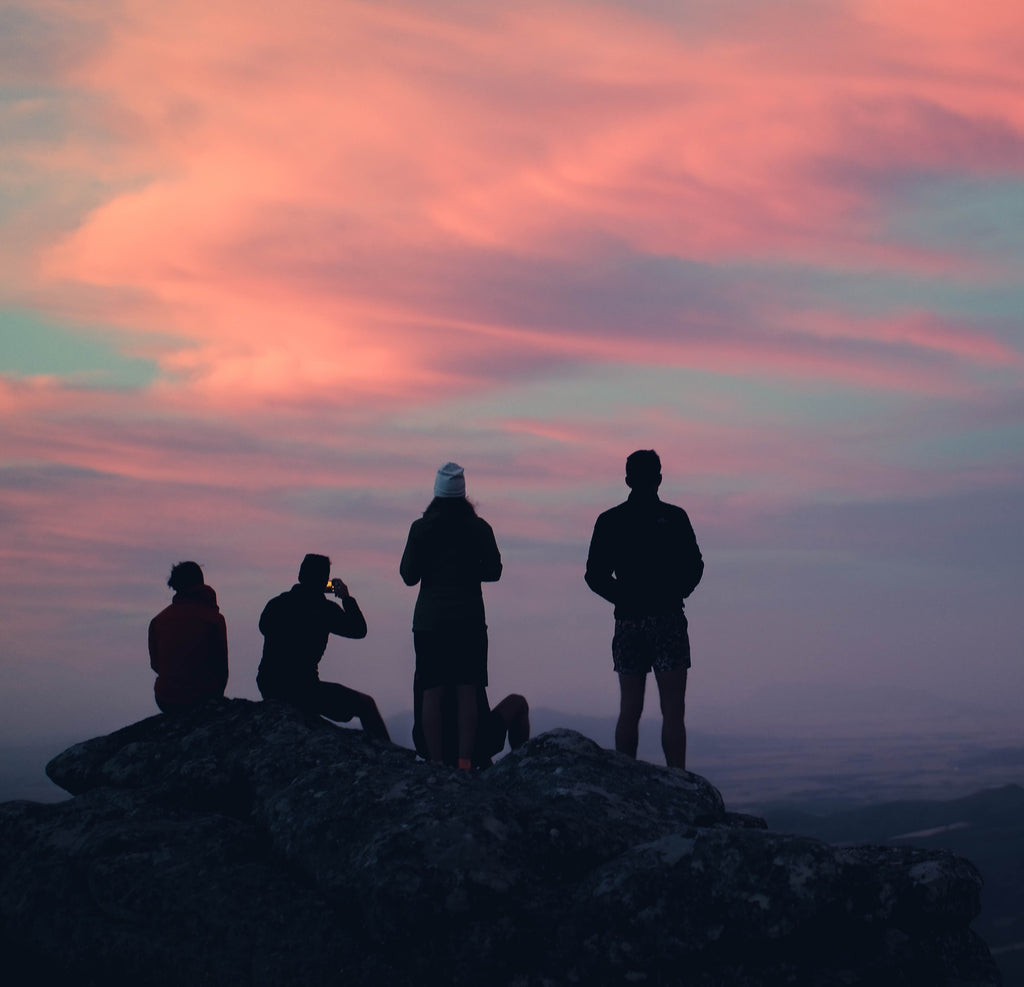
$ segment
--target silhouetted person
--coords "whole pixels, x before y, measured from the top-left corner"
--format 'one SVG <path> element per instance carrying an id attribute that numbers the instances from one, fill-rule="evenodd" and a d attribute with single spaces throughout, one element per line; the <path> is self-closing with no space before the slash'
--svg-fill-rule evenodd
<path id="1" fill-rule="evenodd" d="M 148 631 L 148 645 L 151 667 L 158 674 L 153 687 L 156 703 L 163 713 L 188 709 L 208 699 L 223 696 L 228 678 L 228 651 L 226 623 L 219 610 L 215 591 L 205 584 L 201 567 L 196 562 L 186 561 L 173 565 L 167 585 L 175 591 L 171 604 L 151 620 Z"/>
<path id="2" fill-rule="evenodd" d="M 399 568 L 406 585 L 420 584 L 413 621 L 416 674 L 424 691 L 422 711 L 424 733 L 431 760 L 443 762 L 442 698 L 446 686 L 456 688 L 458 712 L 458 766 L 468 771 L 471 767 L 477 718 L 477 689 L 487 685 L 487 656 L 488 642 L 481 583 L 500 579 L 502 563 L 491 527 L 480 517 L 465 496 L 464 468 L 452 462 L 440 467 L 434 483 L 434 497 L 421 518 L 413 522 Z"/>
<path id="3" fill-rule="evenodd" d="M 507 739 L 510 748 L 515 751 L 530 738 L 529 706 L 524 696 L 515 693 L 507 696 L 491 710 L 484 686 L 476 690 L 477 706 L 477 725 L 472 756 L 472 767 L 479 770 L 493 765 L 493 758 L 503 750 Z M 458 761 L 458 706 L 456 689 L 447 686 L 443 690 L 441 707 L 442 727 L 442 762 L 454 768 Z M 414 746 L 418 754 L 427 761 L 432 759 L 426 742 L 422 719 L 423 690 L 419 683 L 418 678 L 414 677 L 414 721 L 412 734 Z"/>
<path id="4" fill-rule="evenodd" d="M 626 458 L 626 485 L 632 488 L 627 501 L 601 514 L 595 525 L 587 562 L 585 581 L 593 591 L 614 604 L 615 630 L 612 644 L 613 662 L 620 682 L 620 711 L 615 733 L 616 749 L 635 758 L 647 675 L 653 668 L 658 686 L 663 719 L 662 744 L 668 766 L 686 767 L 685 694 L 690 657 L 687 621 L 683 602 L 699 583 L 705 567 L 686 511 L 661 501 L 657 492 L 662 481 L 660 457 L 652 450 L 640 450 Z"/>
<path id="5" fill-rule="evenodd" d="M 263 653 L 256 682 L 264 699 L 281 699 L 306 711 L 346 723 L 356 716 L 367 734 L 384 740 L 391 739 L 374 701 L 370 696 L 339 684 L 320 682 L 318 668 L 331 634 L 357 639 L 366 637 L 367 627 L 362 612 L 343 581 L 330 577 L 330 560 L 325 555 L 307 554 L 300 567 L 298 581 L 290 590 L 269 601 L 260 617 L 259 628 L 264 637 Z M 328 591 L 341 601 L 341 605 L 325 598 Z"/>

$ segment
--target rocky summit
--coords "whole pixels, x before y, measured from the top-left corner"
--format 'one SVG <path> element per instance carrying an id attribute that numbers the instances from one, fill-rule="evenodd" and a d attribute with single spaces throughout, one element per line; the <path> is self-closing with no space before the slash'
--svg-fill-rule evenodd
<path id="1" fill-rule="evenodd" d="M 50 762 L 47 774 L 74 797 L 52 805 L 21 801 L 0 805 L 0 934 L 5 971 L 21 970 L 22 983 L 177 985 L 556 985 L 985 985 L 999 983 L 988 949 L 969 927 L 979 908 L 980 877 L 970 862 L 944 852 L 888 847 L 834 847 L 817 840 L 767 831 L 762 820 L 727 812 L 716 788 L 696 774 L 632 761 L 566 729 L 544 733 L 485 772 L 472 775 L 418 762 L 413 753 L 277 704 L 222 699 L 181 717 L 156 716 L 71 748 Z"/>

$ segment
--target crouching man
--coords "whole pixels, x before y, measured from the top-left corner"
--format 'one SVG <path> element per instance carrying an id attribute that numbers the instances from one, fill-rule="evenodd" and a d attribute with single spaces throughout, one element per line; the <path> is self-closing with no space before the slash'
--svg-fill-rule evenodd
<path id="1" fill-rule="evenodd" d="M 388 731 L 374 701 L 370 696 L 336 683 L 322 682 L 317 670 L 331 634 L 354 639 L 365 638 L 367 631 L 365 618 L 344 582 L 330 576 L 330 560 L 325 555 L 307 554 L 301 563 L 297 585 L 269 601 L 260 617 L 259 628 L 264 637 L 264 647 L 256 682 L 263 698 L 283 700 L 309 712 L 343 723 L 357 717 L 366 733 L 383 740 L 389 740 Z M 332 593 L 340 604 L 326 598 L 326 593 Z"/>

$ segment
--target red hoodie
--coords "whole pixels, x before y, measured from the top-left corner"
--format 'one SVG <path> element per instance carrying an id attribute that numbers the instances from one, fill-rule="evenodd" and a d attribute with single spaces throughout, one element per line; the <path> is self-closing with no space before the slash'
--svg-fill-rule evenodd
<path id="1" fill-rule="evenodd" d="M 176 593 L 170 605 L 153 618 L 149 626 L 148 641 L 151 667 L 158 675 L 153 689 L 159 707 L 196 704 L 206 699 L 222 696 L 228 679 L 228 653 L 226 623 L 218 608 L 215 591 L 204 583 L 188 590 Z"/>

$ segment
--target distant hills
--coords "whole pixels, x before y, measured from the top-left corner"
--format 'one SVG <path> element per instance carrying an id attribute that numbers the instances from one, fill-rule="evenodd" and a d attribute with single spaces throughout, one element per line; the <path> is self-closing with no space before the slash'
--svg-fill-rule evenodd
<path id="1" fill-rule="evenodd" d="M 898 801 L 818 815 L 797 801 L 769 804 L 756 808 L 772 830 L 816 837 L 831 843 L 910 846 L 928 849 L 948 849 L 971 860 L 980 870 L 986 882 L 982 894 L 982 912 L 974 927 L 989 945 L 1003 975 L 1005 987 L 1024 987 L 1024 786 L 1010 784 L 954 799 Z"/>

